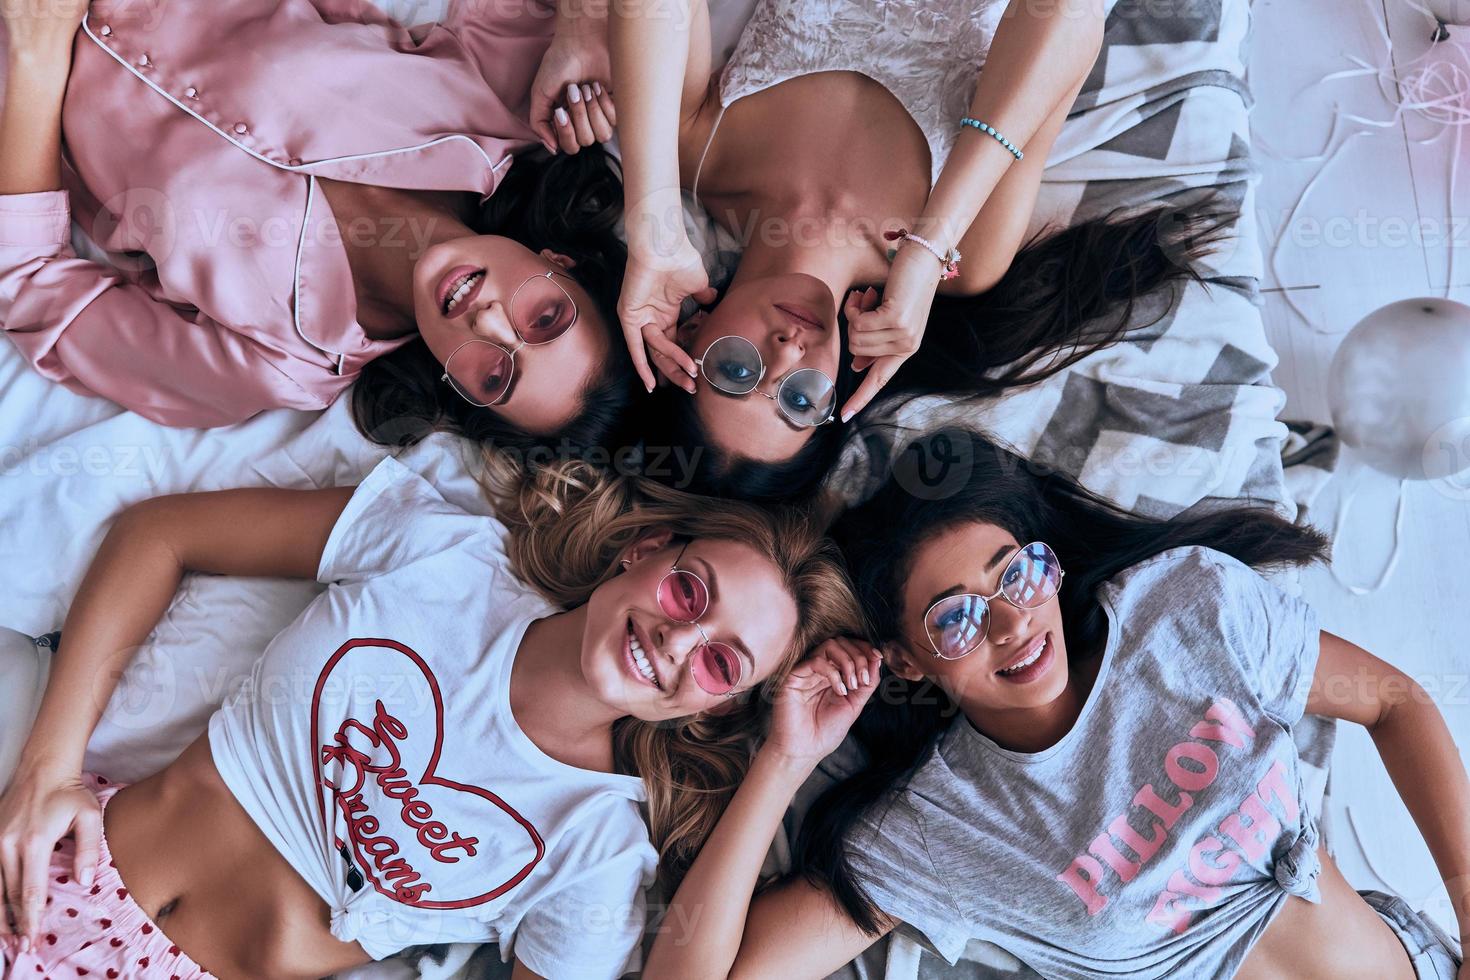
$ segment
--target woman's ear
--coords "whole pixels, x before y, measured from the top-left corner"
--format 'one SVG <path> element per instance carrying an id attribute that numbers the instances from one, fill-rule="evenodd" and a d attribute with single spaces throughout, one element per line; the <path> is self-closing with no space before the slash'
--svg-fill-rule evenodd
<path id="1" fill-rule="evenodd" d="M 565 271 L 570 271 L 577 265 L 576 261 L 572 258 L 564 254 L 556 252 L 548 248 L 544 248 L 538 253 L 543 259 L 560 267 Z"/>
<path id="2" fill-rule="evenodd" d="M 674 535 L 671 529 L 659 528 L 646 532 L 625 548 L 620 556 L 620 562 L 625 569 L 629 564 L 640 561 L 668 547 L 673 540 Z"/>
<path id="3" fill-rule="evenodd" d="M 706 310 L 699 310 L 677 326 L 674 341 L 682 348 L 687 351 L 692 350 L 695 335 L 709 315 Z"/>
<path id="4" fill-rule="evenodd" d="M 894 641 L 882 646 L 882 656 L 890 672 L 910 682 L 922 681 L 926 676 L 916 656 L 903 641 Z"/>

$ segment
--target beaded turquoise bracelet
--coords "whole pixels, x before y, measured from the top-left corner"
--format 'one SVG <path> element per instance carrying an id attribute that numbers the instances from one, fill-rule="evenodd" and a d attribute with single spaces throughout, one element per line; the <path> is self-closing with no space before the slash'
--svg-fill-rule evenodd
<path id="1" fill-rule="evenodd" d="M 1011 153 L 1017 161 L 1023 159 L 1024 153 L 999 132 L 989 125 L 979 120 L 969 117 L 963 117 L 960 121 L 961 126 L 966 126 L 974 128 L 994 137 L 997 141 Z"/>

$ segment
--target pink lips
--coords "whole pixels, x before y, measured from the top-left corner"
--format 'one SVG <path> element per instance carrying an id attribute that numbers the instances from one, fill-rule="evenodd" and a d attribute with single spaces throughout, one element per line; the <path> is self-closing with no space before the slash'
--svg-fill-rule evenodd
<path id="1" fill-rule="evenodd" d="M 457 284 L 469 275 L 485 271 L 475 266 L 462 265 L 449 270 L 441 281 L 436 292 L 436 297 L 441 311 L 443 310 Z M 470 303 L 484 283 L 483 274 L 480 279 L 472 288 L 469 294 L 462 298 L 454 310 L 446 316 L 449 320 L 461 315 L 470 307 Z"/>
<path id="2" fill-rule="evenodd" d="M 783 303 L 775 304 L 775 308 L 802 326 L 818 330 L 826 330 L 825 324 L 803 308 Z"/>
<path id="3" fill-rule="evenodd" d="M 1020 684 L 1028 683 L 1042 676 L 1050 667 L 1055 655 L 1055 649 L 1051 639 L 1051 634 L 1048 632 L 1040 638 L 1028 644 L 1026 649 L 1012 659 L 1008 664 L 996 671 L 996 676 L 1005 681 Z M 1014 665 L 1023 662 L 1037 652 L 1037 644 L 1041 644 L 1041 652 L 1035 661 L 1019 671 L 1008 673 L 1001 672 Z"/>

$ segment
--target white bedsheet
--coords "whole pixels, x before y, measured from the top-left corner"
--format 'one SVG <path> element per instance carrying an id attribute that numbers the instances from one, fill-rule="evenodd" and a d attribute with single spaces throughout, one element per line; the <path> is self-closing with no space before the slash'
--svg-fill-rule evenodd
<path id="1" fill-rule="evenodd" d="M 0 625 L 36 635 L 58 628 L 86 569 L 113 518 L 129 504 L 159 494 L 249 486 L 320 487 L 359 482 L 386 452 L 356 433 L 345 399 L 323 414 L 278 410 L 226 429 L 182 430 L 161 427 L 99 399 L 78 396 L 36 375 L 10 344 L 0 345 L 0 597 Z M 159 770 L 203 731 L 205 721 L 268 643 L 323 588 L 314 582 L 189 575 L 163 620 L 128 668 L 90 745 L 88 766 L 129 782 Z M 403 454 L 453 500 L 468 508 L 486 509 L 471 470 L 476 457 L 462 440 L 440 435 Z"/>

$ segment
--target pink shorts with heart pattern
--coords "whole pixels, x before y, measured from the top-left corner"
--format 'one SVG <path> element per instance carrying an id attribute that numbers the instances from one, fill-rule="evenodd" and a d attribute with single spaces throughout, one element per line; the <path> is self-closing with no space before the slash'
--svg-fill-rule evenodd
<path id="1" fill-rule="evenodd" d="M 5 967 L 0 973 L 9 980 L 58 980 L 136 978 L 167 980 L 201 980 L 213 977 L 170 941 L 129 894 L 116 871 L 104 833 L 92 886 L 82 886 L 74 876 L 75 840 L 69 836 L 56 845 L 52 855 L 48 896 L 40 929 L 29 951 L 21 951 L 18 937 L 0 936 L 0 955 Z M 87 772 L 82 780 L 96 795 L 102 807 L 124 786 Z"/>

